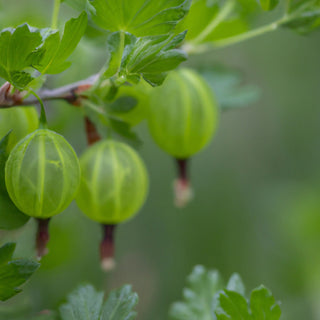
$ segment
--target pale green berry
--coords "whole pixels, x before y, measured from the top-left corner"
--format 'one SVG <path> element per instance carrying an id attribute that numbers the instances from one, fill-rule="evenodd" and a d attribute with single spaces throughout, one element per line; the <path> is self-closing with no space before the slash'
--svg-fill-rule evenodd
<path id="1" fill-rule="evenodd" d="M 78 189 L 80 181 L 80 168 L 78 158 L 70 144 L 60 135 L 50 130 L 44 129 L 39 129 L 27 136 L 17 144 L 10 154 L 6 164 L 5 173 L 6 186 L 11 199 L 14 203 L 21 211 L 30 216 L 43 219 L 52 217 L 66 209 L 74 198 Z"/>
<path id="2" fill-rule="evenodd" d="M 196 153 L 206 146 L 211 139 L 216 128 L 218 115 L 218 110 L 216 101 L 210 88 L 203 78 L 197 72 L 187 69 L 180 69 L 170 73 L 162 86 L 156 88 L 151 91 L 150 100 L 150 111 L 148 121 L 150 131 L 153 138 L 160 148 L 176 158 L 185 159 Z"/>
<path id="3" fill-rule="evenodd" d="M 148 111 L 149 107 L 149 97 L 148 92 L 153 89 L 145 81 L 140 81 L 139 84 L 133 85 L 129 85 L 121 86 L 118 91 L 117 95 L 115 96 L 115 100 L 114 104 L 117 105 L 117 99 L 125 97 L 129 97 L 135 99 L 137 103 L 136 104 L 133 109 L 127 112 L 119 112 L 114 115 L 126 122 L 131 126 L 134 126 L 138 124 L 142 121 L 147 118 Z"/>
<path id="4" fill-rule="evenodd" d="M 146 198 L 148 187 L 148 178 L 145 166 L 139 155 L 130 147 L 126 144 L 110 140 L 103 140 L 88 148 L 80 158 L 81 174 L 81 179 L 80 188 L 76 198 L 76 202 L 83 213 L 93 220 L 103 224 L 118 224 L 134 216 L 142 206 Z"/>
<path id="5" fill-rule="evenodd" d="M 7 151 L 11 151 L 16 144 L 18 142 L 27 135 L 37 129 L 39 125 L 38 117 L 38 113 L 34 107 L 13 107 L 15 108 L 1 109 L 0 112 L 0 138 L 7 134 L 11 129 L 12 131 L 10 134 L 7 149 Z"/>

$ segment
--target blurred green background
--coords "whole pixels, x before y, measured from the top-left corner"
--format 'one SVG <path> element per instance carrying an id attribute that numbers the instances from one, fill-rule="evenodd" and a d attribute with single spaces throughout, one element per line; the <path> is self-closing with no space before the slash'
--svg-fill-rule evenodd
<path id="1" fill-rule="evenodd" d="M 320 319 L 320 89 L 320 32 L 304 38 L 284 29 L 257 39 L 222 50 L 190 58 L 186 65 L 194 67 L 213 64 L 218 62 L 243 70 L 247 82 L 256 84 L 262 88 L 262 97 L 255 105 L 221 114 L 218 132 L 208 148 L 192 159 L 191 173 L 195 194 L 195 200 L 184 210 L 174 209 L 172 192 L 176 166 L 172 159 L 157 148 L 150 138 L 145 123 L 136 128 L 144 142 L 140 150 L 150 173 L 150 193 L 146 205 L 136 218 L 118 228 L 116 251 L 117 269 L 106 276 L 99 269 L 98 244 L 101 236 L 99 226 L 82 215 L 74 204 L 63 213 L 52 220 L 51 229 L 50 254 L 44 258 L 41 268 L 24 288 L 24 292 L 7 303 L 23 307 L 29 303 L 35 311 L 54 308 L 80 283 L 89 282 L 106 291 L 130 282 L 140 298 L 138 319 L 166 320 L 170 304 L 180 298 L 186 277 L 196 263 L 218 269 L 226 280 L 234 272 L 240 273 L 249 290 L 261 283 L 266 285 L 282 303 L 283 319 Z M 2 1 L 0 3 L 0 24 L 1 28 L 27 21 L 34 26 L 45 27 L 50 19 L 51 1 Z M 95 46 L 96 41 L 84 40 L 73 56 L 73 66 L 63 74 L 50 78 L 47 85 L 51 87 L 81 79 L 100 69 L 105 48 Z M 86 148 L 81 112 L 62 102 L 48 104 L 49 126 L 64 134 L 79 154 Z M 26 226 L 15 232 L 1 232 L 1 241 L 18 240 L 17 256 L 33 256 L 34 221 L 30 221 Z M 77 13 L 63 5 L 62 20 Z"/>

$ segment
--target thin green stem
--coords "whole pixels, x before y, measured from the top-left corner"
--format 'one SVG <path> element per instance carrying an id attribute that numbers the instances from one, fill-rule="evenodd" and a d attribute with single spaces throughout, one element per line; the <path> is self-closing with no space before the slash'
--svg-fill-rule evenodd
<path id="1" fill-rule="evenodd" d="M 235 0 L 228 0 L 219 12 L 212 20 L 207 26 L 192 42 L 194 44 L 198 44 L 202 42 L 206 38 L 227 18 L 234 8 L 235 4 Z"/>
<path id="2" fill-rule="evenodd" d="M 215 41 L 213 42 L 213 46 L 216 48 L 225 47 L 253 38 L 271 32 L 279 28 L 279 23 L 275 22 L 272 23 L 261 27 L 241 34 L 224 39 Z"/>
<path id="3" fill-rule="evenodd" d="M 39 103 L 41 107 L 41 112 L 39 120 L 40 124 L 39 123 L 39 128 L 43 129 L 48 127 L 47 122 L 46 114 L 43 102 L 42 100 L 37 93 L 32 90 L 30 92 L 35 96 Z"/>
<path id="4" fill-rule="evenodd" d="M 223 39 L 201 44 L 196 44 L 196 42 L 199 42 L 199 36 L 193 41 L 188 42 L 184 44 L 183 48 L 187 53 L 192 54 L 200 54 L 214 49 L 218 49 L 227 47 L 256 37 L 277 30 L 281 26 L 293 20 L 307 9 L 311 4 L 307 3 L 299 8 L 299 10 L 289 13 L 291 5 L 291 0 L 286 0 L 286 11 L 282 17 L 278 20 L 266 25 L 250 31 L 234 36 Z M 213 21 L 210 25 L 214 27 Z M 202 36 L 200 40 L 203 40 Z"/>
<path id="5" fill-rule="evenodd" d="M 54 0 L 54 6 L 53 10 L 52 19 L 51 28 L 53 29 L 57 29 L 58 25 L 58 20 L 59 12 L 60 8 L 61 0 Z"/>
<path id="6" fill-rule="evenodd" d="M 250 31 L 234 36 L 219 40 L 214 41 L 210 43 L 205 43 L 201 45 L 194 46 L 193 43 L 187 43 L 183 48 L 190 54 L 199 54 L 214 49 L 219 49 L 223 48 L 254 38 L 268 33 L 276 30 L 283 24 L 289 21 L 295 17 L 292 15 L 284 15 L 281 19 L 266 25 Z"/>

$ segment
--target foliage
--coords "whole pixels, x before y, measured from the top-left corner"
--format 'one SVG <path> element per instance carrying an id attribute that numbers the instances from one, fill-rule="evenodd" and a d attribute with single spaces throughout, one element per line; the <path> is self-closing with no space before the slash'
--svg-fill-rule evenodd
<path id="1" fill-rule="evenodd" d="M 189 320 L 193 319 L 206 320 L 224 320 L 228 319 L 235 320 L 239 319 L 246 320 L 279 320 L 281 313 L 279 304 L 275 302 L 275 300 L 270 291 L 263 286 L 258 287 L 251 292 L 250 301 L 245 296 L 245 288 L 243 282 L 238 274 L 233 274 L 230 278 L 226 286 L 224 286 L 221 277 L 217 271 L 211 270 L 207 270 L 201 266 L 196 266 L 190 275 L 187 279 L 187 286 L 183 292 L 184 301 L 173 304 L 170 311 L 171 318 L 175 320 Z"/>
<path id="2" fill-rule="evenodd" d="M 24 24 L 14 29 L 13 28 L 5 29 L 0 33 L 0 76 L 12 84 L 19 89 L 23 89 L 27 87 L 31 81 L 35 79 L 34 72 L 36 70 L 43 74 L 48 73 L 60 73 L 71 65 L 65 61 L 74 50 L 84 33 L 87 22 L 86 14 L 82 13 L 77 19 L 72 19 L 66 23 L 64 34 L 60 41 L 59 32 L 47 29 L 37 29 Z"/>
<path id="3" fill-rule="evenodd" d="M 194 132 L 205 126 L 200 121 L 210 119 L 215 103 L 210 103 L 212 93 L 216 96 L 222 111 L 247 106 L 258 99 L 260 91 L 257 86 L 245 84 L 241 73 L 225 66 L 214 67 L 205 65 L 200 71 L 207 83 L 201 80 L 196 82 L 198 91 L 194 90 L 195 82 L 191 82 L 181 90 L 175 90 L 172 84 L 163 94 L 160 87 L 170 72 L 176 69 L 191 56 L 220 49 L 285 27 L 303 35 L 309 33 L 320 27 L 320 0 L 79 0 L 55 0 L 51 27 L 39 28 L 26 23 L 0 31 L 0 78 L 6 82 L 0 89 L 0 108 L 9 108 L 41 102 L 42 110 L 41 120 L 45 119 L 43 101 L 59 99 L 79 108 L 85 121 L 87 138 L 89 146 L 102 138 L 112 139 L 116 136 L 133 141 L 138 139 L 133 127 L 142 121 L 151 119 L 150 103 L 156 106 L 159 99 L 169 115 L 175 115 L 177 102 L 186 108 L 181 121 L 182 113 L 177 113 L 172 124 L 167 116 L 156 115 L 153 123 L 169 125 L 169 130 L 162 126 L 157 133 L 175 150 L 184 143 L 189 146 L 184 130 L 193 135 L 194 150 L 199 151 L 202 147 L 201 142 Z M 38 218 L 47 218 L 52 215 L 36 215 L 35 203 L 40 203 L 39 209 L 48 204 L 55 214 L 61 213 L 76 196 L 76 186 L 68 198 L 62 191 L 70 187 L 64 178 L 73 170 L 61 170 L 62 164 L 53 157 L 61 157 L 63 148 L 50 137 L 34 148 L 37 152 L 46 150 L 49 156 L 32 166 L 32 170 L 27 170 L 35 159 L 34 154 L 22 160 L 27 167 L 17 166 L 16 158 L 8 162 L 8 143 L 10 132 L 0 141 L 0 228 L 7 230 L 15 229 L 24 225 L 29 219 L 10 200 L 16 198 L 16 194 L 31 205 L 24 211 Z M 226 287 L 217 272 L 197 266 L 188 279 L 188 285 L 184 292 L 184 300 L 173 305 L 170 314 L 173 319 L 223 320 L 227 319 L 260 320 L 279 320 L 280 308 L 269 290 L 262 286 L 254 289 L 248 300 L 241 278 L 236 274 L 232 275 Z M 102 302 L 105 294 L 88 285 L 80 287 L 68 296 L 67 302 L 60 307 L 59 313 L 40 314 L 34 319 L 90 320 L 128 320 L 136 318 L 135 306 L 138 298 L 129 285 L 112 292 L 106 302 Z M 104 161 L 97 157 L 99 161 L 87 175 L 82 174 L 82 182 L 97 182 L 107 170 L 109 175 L 99 186 L 99 193 L 94 191 L 88 216 L 97 209 L 95 198 L 102 200 L 104 206 L 113 196 L 115 201 L 110 204 L 111 210 L 130 205 L 130 196 L 136 199 L 133 191 L 142 191 L 144 200 L 145 191 L 130 174 L 129 157 L 123 156 L 123 166 L 129 170 L 120 170 L 120 159 L 111 147 L 111 155 Z M 103 50 L 103 58 L 95 75 L 81 82 L 76 81 L 61 88 L 45 89 L 44 83 L 51 85 L 48 75 L 59 75 L 70 67 L 79 42 L 96 37 L 102 37 L 101 42 L 89 42 L 94 51 L 98 47 Z M 24 283 L 39 266 L 36 262 L 22 259 L 12 260 L 15 244 L 9 243 L 0 248 L 0 300 L 7 300 L 20 291 L 19 286 Z M 60 4 L 64 2 L 77 11 L 79 15 L 64 22 L 63 31 L 57 29 Z M 17 172 L 17 179 L 12 181 L 10 197 L 4 182 L 6 162 Z M 182 186 L 190 191 L 186 169 L 180 167 L 179 178 Z M 170 153 L 184 162 L 193 153 Z M 36 244 L 49 236 L 39 227 Z M 92 219 L 102 223 L 121 222 L 125 219 Z M 195 100 L 210 112 L 205 115 L 200 108 L 194 112 Z M 109 178 L 114 184 L 107 195 L 104 184 Z M 256 25 L 256 16 L 268 21 L 265 25 Z M 210 128 L 204 142 L 209 141 L 215 131 Z M 44 174 L 46 164 L 53 169 L 49 176 Z M 28 145 L 22 145 L 22 155 L 31 150 Z M 42 191 L 47 184 L 49 187 L 45 198 Z M 121 188 L 121 204 L 118 197 L 114 197 Z M 75 170 L 77 159 L 74 153 L 75 162 L 70 166 Z M 152 101 L 153 92 L 161 93 Z M 133 162 L 140 164 L 140 158 L 134 157 Z M 90 56 L 82 60 L 86 63 L 91 61 Z M 85 201 L 86 191 L 79 197 Z M 194 131 L 191 127 L 192 120 L 196 123 Z M 114 253 L 111 244 L 108 253 Z M 75 68 L 82 68 L 80 62 Z M 12 172 L 8 170 L 7 175 L 12 176 Z M 104 238 L 112 237 L 107 233 Z M 54 192 L 60 192 L 58 198 Z M 27 182 L 20 184 L 24 178 Z"/>
<path id="4" fill-rule="evenodd" d="M 164 0 L 154 1 L 140 0 L 132 1 L 128 0 L 114 1 L 95 0 L 91 3 L 94 9 L 93 14 L 93 21 L 102 28 L 112 32 L 120 30 L 120 31 L 129 32 L 137 36 L 149 36 L 170 33 L 178 22 L 183 18 L 188 11 L 191 1 L 189 0 L 180 0 L 170 1 Z"/>
<path id="5" fill-rule="evenodd" d="M 131 286 L 126 285 L 119 289 L 111 292 L 107 300 L 103 304 L 103 299 L 104 295 L 103 292 L 98 292 L 90 285 L 86 285 L 80 287 L 68 296 L 67 303 L 60 307 L 61 320 L 132 320 L 136 318 L 136 312 L 133 310 L 138 302 L 138 297 L 136 293 L 132 292 Z"/>
<path id="6" fill-rule="evenodd" d="M 32 261 L 25 259 L 13 259 L 13 255 L 15 248 L 15 243 L 7 243 L 0 248 L 0 300 L 4 301 L 12 297 L 21 291 L 20 286 L 27 281 L 32 274 L 38 269 L 39 265 L 37 262 Z"/>

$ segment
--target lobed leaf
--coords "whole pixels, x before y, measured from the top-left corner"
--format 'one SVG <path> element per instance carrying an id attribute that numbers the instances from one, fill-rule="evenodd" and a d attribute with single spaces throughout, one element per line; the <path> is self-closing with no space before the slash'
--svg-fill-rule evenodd
<path id="1" fill-rule="evenodd" d="M 170 318 L 176 320 L 193 320 L 197 319 L 206 320 L 279 320 L 281 313 L 279 305 L 275 300 L 270 291 L 261 286 L 253 290 L 251 294 L 250 304 L 245 297 L 245 289 L 242 280 L 238 274 L 233 274 L 223 292 L 223 285 L 220 277 L 216 271 L 208 270 L 201 266 L 197 266 L 187 279 L 188 285 L 183 291 L 184 301 L 173 304 L 170 311 Z"/>
<path id="2" fill-rule="evenodd" d="M 187 280 L 187 287 L 183 291 L 183 296 L 184 300 L 173 304 L 170 310 L 170 318 L 177 320 L 192 320 L 196 319 L 207 320 L 213 320 L 214 314 L 215 296 L 223 287 L 221 278 L 217 271 L 208 271 L 202 266 L 196 266 Z"/>
<path id="3" fill-rule="evenodd" d="M 91 3 L 95 10 L 91 10 L 93 20 L 98 26 L 111 32 L 122 31 L 131 33 L 138 37 L 163 34 L 167 34 L 171 32 L 179 21 L 184 18 L 188 11 L 191 3 L 191 0 L 114 0 L 95 0 Z"/>
<path id="4" fill-rule="evenodd" d="M 234 320 L 250 320 L 250 315 L 248 310 L 247 303 L 246 299 L 240 294 L 236 292 L 228 290 L 224 290 L 219 296 L 218 300 L 219 306 L 216 311 L 217 320 L 231 319 Z"/>
<path id="5" fill-rule="evenodd" d="M 73 18 L 68 21 L 65 26 L 63 35 L 60 41 L 59 31 L 53 30 L 48 29 L 42 30 L 44 41 L 41 47 L 42 57 L 40 61 L 36 64 L 33 64 L 33 67 L 43 74 L 54 74 L 59 73 L 63 71 L 68 68 L 71 64 L 70 62 L 66 62 L 66 60 L 71 54 L 75 49 L 82 37 L 86 29 L 87 25 L 87 14 L 83 11 L 77 18 Z"/>
<path id="6" fill-rule="evenodd" d="M 106 302 L 103 305 L 103 292 L 98 292 L 90 285 L 86 285 L 80 287 L 68 296 L 67 303 L 60 307 L 61 320 L 132 320 L 136 318 L 136 313 L 134 309 L 138 301 L 137 293 L 132 293 L 131 286 L 126 285 L 119 289 L 111 292 Z"/>
<path id="7" fill-rule="evenodd" d="M 81 286 L 68 296 L 68 300 L 66 304 L 62 305 L 59 310 L 62 320 L 97 320 L 101 319 L 100 317 L 104 294 L 101 292 L 97 292 L 90 284 L 85 286 Z"/>
<path id="8" fill-rule="evenodd" d="M 250 299 L 250 306 L 253 320 L 276 320 L 280 319 L 281 314 L 281 310 L 279 304 L 275 302 L 274 298 L 269 290 L 263 286 L 260 286 L 252 291 Z"/>
<path id="9" fill-rule="evenodd" d="M 120 77 L 127 78 L 134 82 L 138 82 L 142 76 L 148 83 L 154 86 L 162 84 L 168 71 L 175 69 L 179 64 L 187 59 L 185 52 L 179 49 L 175 49 L 183 40 L 185 36 L 185 31 L 176 36 L 154 36 L 139 38 L 131 38 L 131 42 L 126 46 L 122 60 L 119 72 Z"/>
<path id="10" fill-rule="evenodd" d="M 11 28 L 5 29 L 0 32 L 0 76 L 18 88 L 21 89 L 25 88 L 33 79 L 33 77 L 26 69 L 39 62 L 40 56 L 36 49 L 41 44 L 42 40 L 39 30 L 31 28 L 28 24 L 23 24 L 15 29 Z"/>
<path id="11" fill-rule="evenodd" d="M 4 301 L 10 298 L 20 292 L 22 290 L 18 287 L 26 282 L 33 273 L 38 269 L 39 265 L 37 262 L 25 259 L 12 260 L 12 256 L 15 248 L 15 243 L 8 243 L 0 248 L 0 300 Z"/>
<path id="12" fill-rule="evenodd" d="M 134 310 L 138 302 L 138 295 L 132 291 L 131 285 L 126 285 L 121 288 L 117 290 L 112 291 L 109 296 L 103 307 L 102 313 L 101 320 L 131 320 L 136 319 L 137 314 Z"/>

